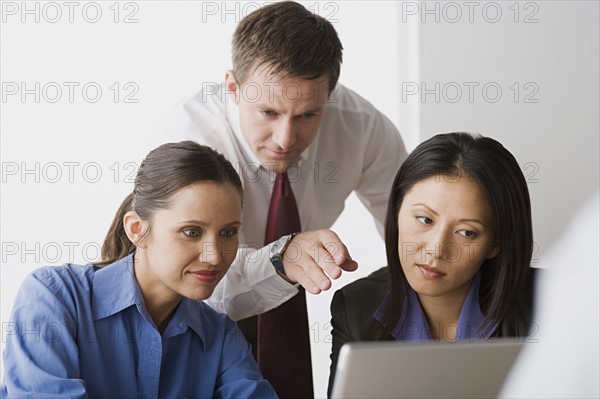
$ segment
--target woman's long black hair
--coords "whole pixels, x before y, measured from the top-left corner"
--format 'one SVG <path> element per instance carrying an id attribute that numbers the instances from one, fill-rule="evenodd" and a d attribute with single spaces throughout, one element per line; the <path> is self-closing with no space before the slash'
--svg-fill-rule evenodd
<path id="1" fill-rule="evenodd" d="M 408 157 L 397 173 L 391 191 L 385 225 L 385 238 L 391 290 L 386 306 L 383 320 L 387 334 L 393 331 L 400 320 L 408 287 L 408 283 L 400 262 L 398 247 L 399 232 L 398 227 L 398 214 L 406 193 L 416 184 L 431 176 L 446 176 L 452 178 L 459 176 L 469 176 L 484 192 L 493 215 L 493 227 L 499 252 L 494 258 L 485 260 L 482 266 L 482 277 L 480 289 L 480 305 L 485 319 L 483 326 L 484 330 L 492 328 L 503 318 L 525 282 L 533 250 L 533 234 L 529 193 L 522 170 L 513 155 L 494 139 L 463 133 L 449 133 L 437 135 L 419 145 Z"/>

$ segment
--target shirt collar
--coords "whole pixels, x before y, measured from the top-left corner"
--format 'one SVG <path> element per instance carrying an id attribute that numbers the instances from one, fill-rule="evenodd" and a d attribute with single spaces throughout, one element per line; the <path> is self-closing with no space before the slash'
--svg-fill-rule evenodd
<path id="1" fill-rule="evenodd" d="M 479 300 L 479 293 L 481 278 L 481 271 L 478 271 L 474 278 L 460 313 L 458 323 L 456 335 L 456 340 L 479 339 L 489 338 L 489 337 L 494 329 L 490 329 L 485 334 L 481 330 L 485 319 L 481 311 Z"/>
<path id="2" fill-rule="evenodd" d="M 232 93 L 225 91 L 226 101 L 226 110 L 227 120 L 231 126 L 232 130 L 238 141 L 241 145 L 243 147 L 244 151 L 253 163 L 257 165 L 261 165 L 260 161 L 247 142 L 241 131 L 239 110 L 238 106 L 232 98 Z M 226 90 L 224 84 L 222 90 Z"/>
<path id="3" fill-rule="evenodd" d="M 470 288 L 460 313 L 458 321 L 456 336 L 456 340 L 482 339 L 490 337 L 494 329 L 490 329 L 486 332 L 482 332 L 481 327 L 484 321 L 484 317 L 481 311 L 479 303 L 479 292 L 481 276 L 480 270 L 474 277 Z M 423 342 L 431 339 L 427 321 L 415 291 L 408 287 L 407 299 L 404 304 L 401 318 L 391 334 L 396 340 L 403 341 L 419 341 Z M 373 315 L 379 322 L 383 324 L 383 317 L 386 305 L 389 298 L 389 292 Z"/>
<path id="4" fill-rule="evenodd" d="M 92 300 L 92 309 L 94 320 L 105 318 L 113 315 L 131 306 L 136 305 L 141 314 L 150 321 L 150 316 L 146 310 L 142 294 L 134 274 L 133 264 L 134 260 L 133 253 L 107 266 L 102 267 L 94 274 Z M 204 309 L 195 301 L 183 297 L 163 334 L 167 338 L 184 333 L 189 326 L 199 337 L 204 344 L 205 338 L 202 320 Z"/>
<path id="5" fill-rule="evenodd" d="M 163 334 L 163 338 L 168 338 L 185 333 L 188 327 L 192 329 L 198 336 L 204 345 L 205 341 L 205 326 L 202 320 L 205 319 L 203 306 L 197 302 L 183 297 L 168 325 Z M 212 325 L 208 325 L 209 332 Z"/>
<path id="6" fill-rule="evenodd" d="M 94 274 L 92 298 L 92 309 L 94 320 L 96 320 L 110 316 L 130 306 L 143 304 L 143 298 L 135 277 L 133 267 L 133 253 L 107 266 L 102 267 Z"/>
<path id="7" fill-rule="evenodd" d="M 241 131 L 239 108 L 233 99 L 229 92 L 225 92 L 226 100 L 226 110 L 227 120 L 229 123 L 233 132 L 237 139 L 241 144 L 244 150 L 252 162 L 264 169 L 260 160 L 247 142 Z M 301 154 L 297 162 L 300 167 L 308 157 L 309 149 L 315 145 L 318 140 L 320 132 L 320 126 L 312 142 Z M 226 90 L 225 86 L 223 85 L 221 90 Z"/>

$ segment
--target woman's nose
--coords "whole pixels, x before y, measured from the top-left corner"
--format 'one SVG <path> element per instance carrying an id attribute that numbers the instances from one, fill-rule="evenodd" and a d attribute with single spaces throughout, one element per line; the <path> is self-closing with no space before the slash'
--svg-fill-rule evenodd
<path id="1" fill-rule="evenodd" d="M 216 242 L 205 242 L 201 243 L 202 248 L 201 249 L 199 257 L 200 262 L 213 265 L 217 265 L 222 262 L 222 258 L 220 244 Z"/>
<path id="2" fill-rule="evenodd" d="M 434 259 L 454 259 L 456 256 L 456 244 L 452 239 L 450 230 L 440 227 L 439 228 L 433 229 L 426 239 L 425 246 L 425 253 Z"/>

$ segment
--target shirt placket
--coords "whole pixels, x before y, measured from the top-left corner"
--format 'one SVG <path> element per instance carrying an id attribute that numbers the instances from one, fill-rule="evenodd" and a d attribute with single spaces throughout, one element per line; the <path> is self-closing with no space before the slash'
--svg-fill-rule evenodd
<path id="1" fill-rule="evenodd" d="M 160 333 L 152 326 L 147 325 L 145 328 L 145 343 L 143 344 L 148 350 L 141 350 L 139 355 L 138 374 L 138 381 L 140 384 L 140 397 L 147 398 L 158 398 L 162 356 L 162 339 Z"/>

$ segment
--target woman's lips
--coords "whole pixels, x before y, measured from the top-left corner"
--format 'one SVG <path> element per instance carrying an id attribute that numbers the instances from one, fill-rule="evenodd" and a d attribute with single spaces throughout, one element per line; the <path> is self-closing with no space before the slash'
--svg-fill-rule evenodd
<path id="1" fill-rule="evenodd" d="M 189 272 L 190 275 L 198 280 L 206 283 L 210 283 L 215 282 L 219 275 L 219 272 L 215 270 L 214 271 L 204 270 L 199 270 L 197 271 L 193 271 Z"/>
<path id="2" fill-rule="evenodd" d="M 425 264 L 417 264 L 417 266 L 419 270 L 426 278 L 433 279 L 441 278 L 447 274 L 438 270 L 437 269 Z"/>

